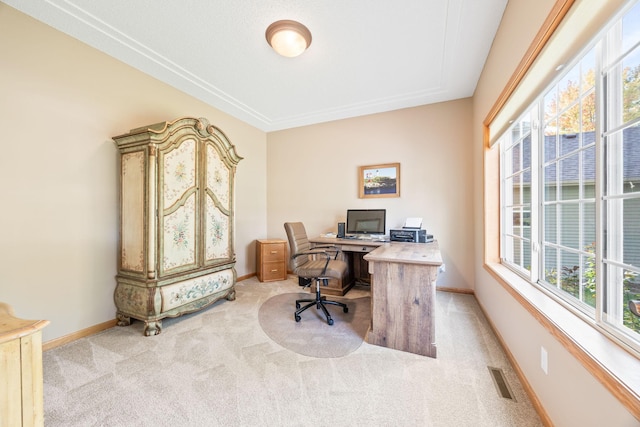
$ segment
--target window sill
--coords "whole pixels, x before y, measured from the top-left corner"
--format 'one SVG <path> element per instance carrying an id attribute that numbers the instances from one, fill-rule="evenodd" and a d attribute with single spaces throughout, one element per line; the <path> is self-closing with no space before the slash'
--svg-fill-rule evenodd
<path id="1" fill-rule="evenodd" d="M 638 358 L 620 344 L 614 341 L 601 331 L 570 311 L 515 273 L 499 263 L 486 263 L 485 268 L 538 322 L 542 325 L 596 378 L 640 421 L 640 370 L 638 370 Z"/>

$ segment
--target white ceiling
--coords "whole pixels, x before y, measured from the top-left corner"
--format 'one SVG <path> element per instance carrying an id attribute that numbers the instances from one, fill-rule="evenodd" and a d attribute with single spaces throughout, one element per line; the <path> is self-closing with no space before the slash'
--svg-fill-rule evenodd
<path id="1" fill-rule="evenodd" d="M 457 99 L 472 96 L 506 4 L 507 0 L 137 0 L 0 0 L 5 3 L 264 131 L 272 131 L 327 121 Z M 278 56 L 266 42 L 264 33 L 269 24 L 279 19 L 293 19 L 301 22 L 310 29 L 313 39 L 310 48 L 296 59 Z"/>

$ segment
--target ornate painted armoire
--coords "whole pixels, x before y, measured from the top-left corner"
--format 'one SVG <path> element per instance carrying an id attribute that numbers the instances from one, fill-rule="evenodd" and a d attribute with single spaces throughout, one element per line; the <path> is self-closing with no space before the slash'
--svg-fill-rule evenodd
<path id="1" fill-rule="evenodd" d="M 222 298 L 234 301 L 236 280 L 234 243 L 234 179 L 236 166 L 241 158 L 223 132 L 202 118 L 181 118 L 171 122 L 164 122 L 131 130 L 128 134 L 113 137 L 119 151 L 120 183 L 120 225 L 117 284 L 114 294 L 118 326 L 130 325 L 131 317 L 145 322 L 144 332 L 146 336 L 160 334 L 164 317 L 173 317 L 198 310 Z"/>

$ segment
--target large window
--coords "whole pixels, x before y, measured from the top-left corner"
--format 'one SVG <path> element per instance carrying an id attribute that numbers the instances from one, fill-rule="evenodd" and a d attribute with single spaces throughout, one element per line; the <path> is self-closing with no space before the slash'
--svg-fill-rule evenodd
<path id="1" fill-rule="evenodd" d="M 629 300 L 640 300 L 640 3 L 636 4 L 613 22 L 556 80 L 499 139 L 501 154 L 501 261 L 537 286 L 541 286 L 566 304 L 635 348 L 640 350 L 640 320 L 629 309 Z"/>

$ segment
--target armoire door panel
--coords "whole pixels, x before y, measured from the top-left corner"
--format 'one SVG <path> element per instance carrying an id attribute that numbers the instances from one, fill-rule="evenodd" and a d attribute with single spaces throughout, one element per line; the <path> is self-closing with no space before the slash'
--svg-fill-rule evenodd
<path id="1" fill-rule="evenodd" d="M 230 178 L 231 168 L 224 163 L 216 149 L 209 144 L 207 144 L 207 150 L 206 180 L 207 186 L 216 197 L 218 201 L 225 210 L 229 210 L 230 190 Z"/>
<path id="2" fill-rule="evenodd" d="M 230 235 L 231 231 L 230 222 L 230 218 L 216 206 L 212 198 L 206 196 L 205 234 L 206 238 L 205 251 L 205 258 L 207 262 L 222 259 L 230 259 L 232 247 L 230 244 Z"/>
<path id="3" fill-rule="evenodd" d="M 199 200 L 197 193 L 197 162 L 198 142 L 193 138 L 185 138 L 160 151 L 159 162 L 161 170 L 160 175 L 162 179 L 160 188 L 162 192 L 161 205 L 161 213 L 159 226 L 161 233 L 159 253 L 161 258 L 160 269 L 160 275 L 170 274 L 197 267 L 197 216 Z"/>
<path id="4" fill-rule="evenodd" d="M 183 141 L 175 148 L 161 151 L 159 159 L 162 169 L 162 179 L 163 206 L 165 209 L 174 204 L 189 190 L 197 187 L 196 170 L 197 167 L 196 162 L 197 144 L 194 139 L 188 139 Z"/>
<path id="5" fill-rule="evenodd" d="M 197 266 L 196 252 L 197 230 L 196 214 L 197 210 L 196 197 L 196 193 L 192 193 L 186 200 L 184 204 L 162 218 L 161 226 L 163 231 L 161 243 L 161 249 L 160 253 L 162 257 L 161 269 L 162 273 L 167 273 L 177 269 L 192 268 Z"/>

